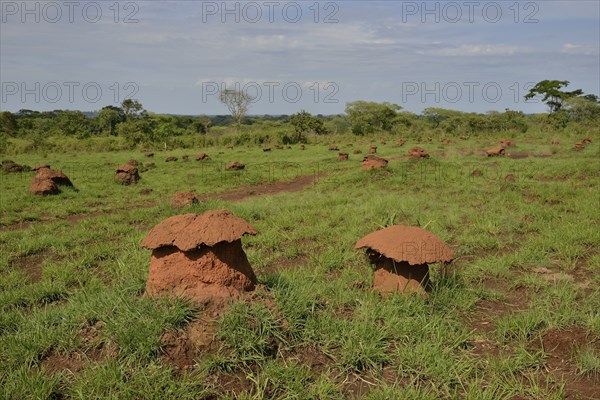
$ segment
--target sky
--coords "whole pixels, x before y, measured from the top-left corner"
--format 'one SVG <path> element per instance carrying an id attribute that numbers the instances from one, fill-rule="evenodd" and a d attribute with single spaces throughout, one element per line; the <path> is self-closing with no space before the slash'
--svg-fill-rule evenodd
<path id="1" fill-rule="evenodd" d="M 526 103 L 523 98 L 533 84 L 545 79 L 570 80 L 569 88 L 600 95 L 600 1 L 515 1 L 172 1 L 0 1 L 0 107 L 1 111 L 71 109 L 91 112 L 132 97 L 151 112 L 192 115 L 228 114 L 227 108 L 219 101 L 218 91 L 227 88 L 243 90 L 254 98 L 248 114 L 293 114 L 303 109 L 313 114 L 342 114 L 348 102 L 361 100 L 396 103 L 405 110 L 418 113 L 429 106 L 473 112 L 502 111 L 507 108 L 528 113 L 545 112 L 547 107 L 537 99 Z"/>

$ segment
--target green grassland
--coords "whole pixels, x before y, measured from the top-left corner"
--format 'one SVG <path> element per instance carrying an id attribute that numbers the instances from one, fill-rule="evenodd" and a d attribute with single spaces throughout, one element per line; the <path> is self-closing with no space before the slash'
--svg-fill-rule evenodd
<path id="1" fill-rule="evenodd" d="M 19 164 L 47 163 L 67 174 L 75 185 L 56 196 L 34 197 L 27 192 L 34 173 L 0 174 L 0 398 L 13 399 L 441 399 L 533 399 L 592 398 L 600 392 L 600 237 L 599 222 L 600 138 L 579 152 L 571 147 L 581 137 L 561 137 L 561 145 L 551 145 L 549 137 L 517 136 L 508 152 L 529 155 L 521 158 L 488 158 L 480 153 L 498 142 L 493 138 L 418 143 L 413 139 L 403 146 L 376 141 L 379 155 L 391 159 L 386 170 L 362 171 L 359 164 L 370 143 L 368 138 L 328 137 L 326 141 L 265 152 L 258 146 L 215 147 L 155 152 L 156 168 L 143 172 L 139 184 L 125 187 L 114 181 L 114 168 L 130 159 L 149 161 L 137 151 L 123 152 L 23 154 L 10 157 Z M 210 326 L 214 309 L 180 300 L 154 299 L 143 296 L 151 253 L 138 245 L 151 227 L 167 217 L 184 212 L 201 212 L 225 207 L 254 225 L 259 234 L 243 239 L 244 248 L 260 282 L 256 292 L 220 311 L 209 341 L 201 345 L 191 338 L 192 327 Z M 427 298 L 399 295 L 383 296 L 371 290 L 372 269 L 363 253 L 352 248 L 363 235 L 391 224 L 418 225 L 437 235 L 452 247 L 457 257 L 447 270 L 432 266 L 432 292 Z M 315 179 L 301 191 L 252 196 L 232 202 L 216 195 L 236 188 L 296 179 L 311 174 Z M 171 208 L 172 193 L 193 190 L 205 200 L 182 211 Z M 419 144 L 433 155 L 428 161 L 405 158 L 407 149 Z M 190 362 L 182 369 L 167 337 L 186 350 Z M 337 153 L 326 149 L 329 142 L 350 153 L 350 161 L 337 162 Z M 572 347 L 548 346 L 548 337 L 571 337 Z M 224 171 L 225 163 L 236 160 L 247 164 L 243 172 Z M 211 155 L 209 162 L 192 160 L 198 150 Z M 177 162 L 165 163 L 168 154 L 180 157 Z M 483 176 L 471 176 L 473 169 L 481 169 Z M 362 148 L 363 155 L 351 154 L 354 148 Z M 515 183 L 504 179 L 512 173 Z"/>

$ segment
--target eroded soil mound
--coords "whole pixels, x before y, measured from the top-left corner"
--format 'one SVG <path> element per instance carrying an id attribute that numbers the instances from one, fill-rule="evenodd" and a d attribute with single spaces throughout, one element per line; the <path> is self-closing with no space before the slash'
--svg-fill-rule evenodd
<path id="1" fill-rule="evenodd" d="M 173 199 L 173 208 L 183 208 L 193 204 L 197 204 L 199 201 L 195 193 L 191 192 L 176 192 Z"/>
<path id="2" fill-rule="evenodd" d="M 49 168 L 42 168 L 38 170 L 36 177 L 41 178 L 48 179 L 52 180 L 55 184 L 59 185 L 68 186 L 73 186 L 73 185 L 69 178 L 65 174 L 60 171 L 56 171 Z"/>
<path id="3" fill-rule="evenodd" d="M 499 146 L 485 151 L 488 157 L 491 156 L 503 156 L 505 155 L 505 151 L 504 147 L 500 146 Z"/>
<path id="4" fill-rule="evenodd" d="M 148 295 L 155 296 L 182 297 L 197 301 L 203 301 L 216 298 L 237 298 L 242 292 L 253 290 L 257 281 L 255 275 L 241 246 L 241 240 L 237 240 L 232 243 L 223 242 L 212 247 L 204 246 L 198 249 L 184 252 L 175 247 L 162 247 L 153 251 L 146 289 Z"/>
<path id="5" fill-rule="evenodd" d="M 138 173 L 138 169 L 134 166 L 128 163 L 123 165 L 116 168 L 116 172 L 115 179 L 124 185 L 128 185 L 137 183 L 139 181 L 140 177 Z"/>
<path id="6" fill-rule="evenodd" d="M 365 170 L 377 169 L 381 169 L 386 167 L 389 161 L 385 159 L 374 155 L 369 155 L 365 157 L 364 156 L 362 163 L 362 169 Z"/>
<path id="7" fill-rule="evenodd" d="M 338 161 L 344 161 L 349 159 L 349 154 L 345 152 L 341 152 L 339 153 L 338 154 Z"/>
<path id="8" fill-rule="evenodd" d="M 413 158 L 429 158 L 429 153 L 424 149 L 420 147 L 414 147 L 409 150 L 408 155 Z"/>
<path id="9" fill-rule="evenodd" d="M 372 154 L 376 154 L 377 152 L 377 146 L 370 146 L 369 153 Z"/>
<path id="10" fill-rule="evenodd" d="M 210 158 L 207 154 L 200 152 L 201 153 L 197 153 L 195 157 L 195 160 L 199 161 L 202 160 L 208 160 Z"/>
<path id="11" fill-rule="evenodd" d="M 242 170 L 245 168 L 245 164 L 241 163 L 237 161 L 232 161 L 234 162 L 230 162 L 226 167 L 226 170 Z"/>
<path id="12" fill-rule="evenodd" d="M 328 150 L 331 151 L 339 151 L 339 149 L 337 145 L 331 144 L 330 146 L 329 144 Z"/>
<path id="13" fill-rule="evenodd" d="M 174 162 L 178 160 L 178 158 L 174 156 L 171 156 L 167 157 L 165 161 L 168 162 Z"/>
<path id="14" fill-rule="evenodd" d="M 2 170 L 7 173 L 14 173 L 28 171 L 31 169 L 28 166 L 20 165 L 11 160 L 3 160 L 2 163 Z"/>
<path id="15" fill-rule="evenodd" d="M 51 195 L 60 193 L 58 186 L 52 180 L 41 177 L 36 176 L 33 180 L 29 190 L 31 194 L 38 195 Z"/>
<path id="16" fill-rule="evenodd" d="M 30 193 L 37 195 L 47 195 L 60 193 L 59 185 L 68 186 L 74 186 L 70 180 L 66 175 L 59 171 L 55 171 L 44 166 L 43 168 L 39 168 L 35 177 L 34 178 L 30 187 Z"/>

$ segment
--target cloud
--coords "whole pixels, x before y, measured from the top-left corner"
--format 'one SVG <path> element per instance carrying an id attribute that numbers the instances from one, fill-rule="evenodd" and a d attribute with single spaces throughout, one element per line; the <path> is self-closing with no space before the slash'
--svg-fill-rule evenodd
<path id="1" fill-rule="evenodd" d="M 501 56 L 527 53 L 531 51 L 526 47 L 514 45 L 492 45 L 488 44 L 480 45 L 465 45 L 467 44 L 456 47 L 450 47 L 427 50 L 418 51 L 418 54 L 454 57 L 461 56 Z"/>
<path id="2" fill-rule="evenodd" d="M 594 46 L 595 45 L 585 45 L 577 44 L 567 43 L 561 46 L 560 52 L 567 54 L 590 55 L 598 55 L 600 52 L 598 45 Z"/>

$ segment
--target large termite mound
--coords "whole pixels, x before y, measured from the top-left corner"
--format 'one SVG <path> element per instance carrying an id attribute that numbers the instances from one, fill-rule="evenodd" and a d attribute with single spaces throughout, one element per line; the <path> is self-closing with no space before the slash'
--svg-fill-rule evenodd
<path id="1" fill-rule="evenodd" d="M 204 302 L 217 299 L 225 300 L 238 297 L 242 292 L 253 290 L 257 281 L 256 277 L 242 248 L 241 237 L 245 234 L 256 234 L 254 227 L 226 210 L 211 210 L 201 215 L 189 214 L 173 216 L 155 226 L 142 242 L 142 246 L 153 250 L 146 290 L 147 294 L 151 296 L 183 297 L 197 302 Z"/>
<path id="2" fill-rule="evenodd" d="M 367 248 L 367 254 L 371 262 L 375 265 L 374 278 L 374 288 L 382 292 L 397 292 L 425 294 L 430 290 L 429 277 L 429 263 L 449 263 L 453 258 L 452 250 L 438 237 L 419 227 L 395 225 L 373 232 L 356 242 L 355 248 Z"/>

